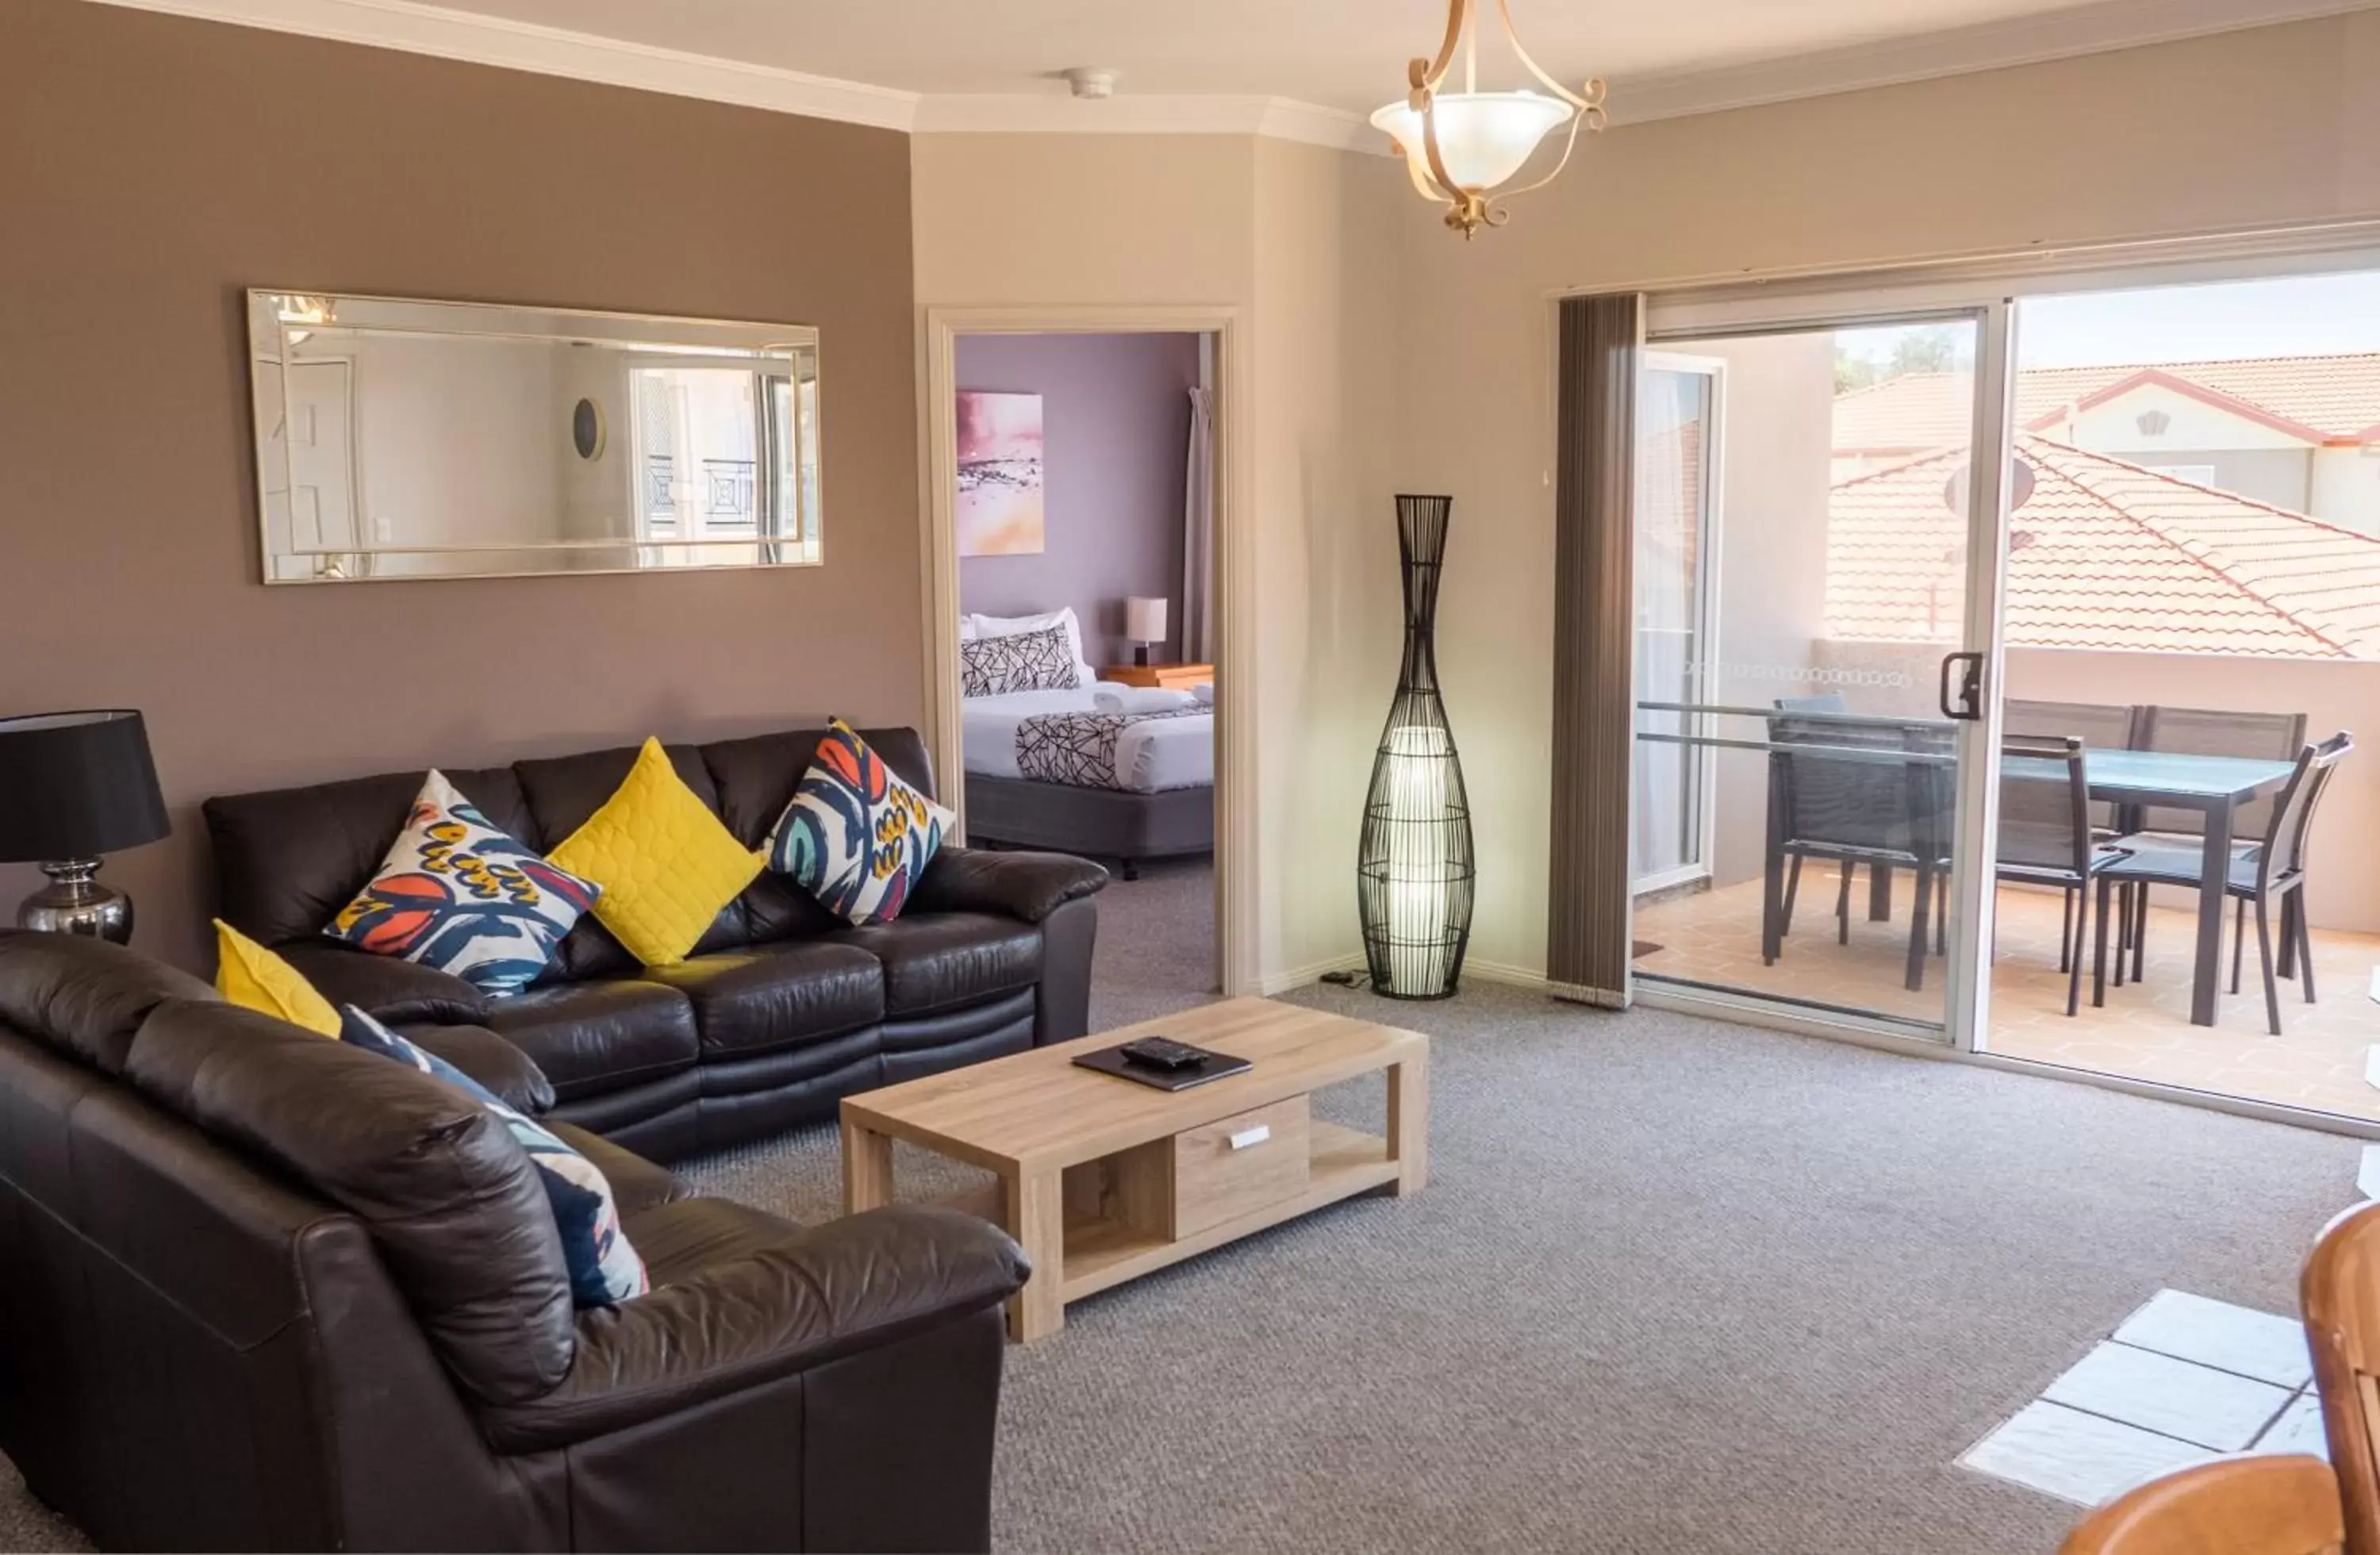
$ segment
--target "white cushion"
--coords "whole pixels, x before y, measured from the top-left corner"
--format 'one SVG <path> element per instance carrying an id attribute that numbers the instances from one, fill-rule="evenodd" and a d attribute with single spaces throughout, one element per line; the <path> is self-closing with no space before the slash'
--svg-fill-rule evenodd
<path id="1" fill-rule="evenodd" d="M 1135 714 L 1179 711 L 1196 705 L 1196 699 L 1190 691 L 1172 688 L 1134 686 L 1102 683 L 1094 694 L 1094 708 L 1100 712 Z"/>

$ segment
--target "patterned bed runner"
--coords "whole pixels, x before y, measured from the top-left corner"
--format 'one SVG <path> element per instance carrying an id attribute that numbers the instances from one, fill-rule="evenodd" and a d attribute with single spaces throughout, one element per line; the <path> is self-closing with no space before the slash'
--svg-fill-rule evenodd
<path id="1" fill-rule="evenodd" d="M 1021 774 L 1027 779 L 1064 785 L 1123 790 L 1127 786 L 1117 771 L 1115 756 L 1119 737 L 1126 728 L 1138 723 L 1212 714 L 1209 707 L 1195 706 L 1166 711 L 1135 713 L 1079 712 L 1040 714 L 1022 720 L 1016 730 L 1016 760 Z"/>

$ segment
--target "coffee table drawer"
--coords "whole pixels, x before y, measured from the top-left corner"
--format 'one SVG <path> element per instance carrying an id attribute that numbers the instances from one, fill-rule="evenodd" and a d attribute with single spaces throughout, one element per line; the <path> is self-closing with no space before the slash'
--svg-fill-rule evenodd
<path id="1" fill-rule="evenodd" d="M 1304 1193 L 1309 1184 L 1309 1099 L 1298 1096 L 1185 1131 L 1172 1137 L 1173 1171 L 1172 1233 L 1178 1239 Z"/>

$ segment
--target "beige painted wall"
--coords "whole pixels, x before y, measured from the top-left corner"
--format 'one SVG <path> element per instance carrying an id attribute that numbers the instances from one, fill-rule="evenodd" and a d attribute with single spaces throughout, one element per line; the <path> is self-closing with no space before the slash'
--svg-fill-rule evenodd
<path id="1" fill-rule="evenodd" d="M 1378 261 L 1394 248 L 1393 164 L 1297 144 L 1264 140 L 1257 154 L 1256 299 L 1257 592 L 1262 962 L 1267 984 L 1310 978 L 1360 950 L 1354 881 L 1362 813 L 1373 757 L 1395 686 L 1402 647 L 1402 584 L 1388 440 L 1393 434 L 1397 370 L 1393 279 Z M 1458 529 L 1449 540 L 1449 571 L 1488 565 Z M 1453 719 L 1458 747 L 1467 730 Z"/>
<path id="2" fill-rule="evenodd" d="M 1551 661 L 1550 292 L 1783 267 L 1847 267 L 1932 255 L 2380 213 L 2380 13 L 2368 13 L 1966 77 L 1616 129 L 1585 146 L 1561 181 L 1515 204 L 1511 225 L 1467 244 L 1447 233 L 1417 198 L 1404 192 L 1396 260 L 1404 362 L 1392 475 L 1401 487 L 1454 493 L 1458 553 L 1442 613 L 1441 662 L 1471 782 L 1483 866 L 1473 953 L 1487 964 L 1543 967 Z M 1393 595 L 1367 604 L 1393 616 Z"/>
<path id="3" fill-rule="evenodd" d="M 1389 162 L 1250 137 L 923 136 L 912 142 L 917 306 L 1224 305 L 1241 310 L 1245 364 L 1224 391 L 1246 393 L 1244 488 L 1256 531 L 1253 662 L 1223 666 L 1225 695 L 1252 694 L 1260 764 L 1254 982 L 1274 987 L 1305 978 L 1357 951 L 1352 873 L 1371 747 L 1394 682 L 1398 637 L 1396 551 L 1387 449 L 1395 421 L 1394 218 L 1409 214 L 1389 198 L 1401 176 Z"/>
<path id="4" fill-rule="evenodd" d="M 916 300 L 919 307 L 1129 304 L 1250 304 L 1254 301 L 1253 184 L 1257 141 L 1250 136 L 918 135 L 911 139 L 911 169 Z"/>
<path id="5" fill-rule="evenodd" d="M 1833 403 L 1834 347 L 1831 334 L 1803 334 L 1695 344 L 1690 353 L 1726 360 L 1730 405 L 1738 410 L 1725 424 L 1718 622 L 1718 667 L 1709 687 L 1715 702 L 1766 708 L 1778 697 L 1819 694 L 1832 688 L 1800 676 L 1813 664 L 1813 644 L 1824 632 L 1826 563 L 1823 530 Z M 1767 758 L 1755 752 L 1725 749 L 1717 756 L 1714 883 L 1726 885 L 1761 874 L 1766 842 Z M 1756 736 L 1761 731 L 1735 719 L 1718 731 L 1728 738 Z M 1808 519 L 1815 511 L 1822 522 L 1815 531 Z"/>

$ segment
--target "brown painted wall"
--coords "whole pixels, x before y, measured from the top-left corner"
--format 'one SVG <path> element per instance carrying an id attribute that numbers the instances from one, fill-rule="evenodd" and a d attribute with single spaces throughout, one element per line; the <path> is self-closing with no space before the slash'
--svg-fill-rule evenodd
<path id="1" fill-rule="evenodd" d="M 206 850 L 196 806 L 206 795 L 436 762 L 467 765 L 637 739 L 708 737 L 808 722 L 826 712 L 914 723 L 922 714 L 908 142 L 904 135 L 65 0 L 8 0 L 0 9 L 0 712 L 115 704 L 144 709 L 176 833 L 111 861 L 106 877 L 137 894 L 143 948 L 205 966 Z M 814 323 L 822 334 L 826 567 L 814 570 L 276 588 L 260 585 L 241 299 L 250 285 Z M 29 868 L 0 866 L 0 916 L 37 880 Z"/>

